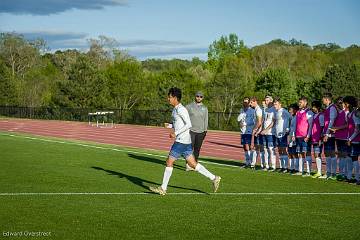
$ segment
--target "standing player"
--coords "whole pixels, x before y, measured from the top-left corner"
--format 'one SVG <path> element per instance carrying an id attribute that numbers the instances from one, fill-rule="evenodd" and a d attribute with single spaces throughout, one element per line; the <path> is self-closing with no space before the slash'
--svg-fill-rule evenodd
<path id="1" fill-rule="evenodd" d="M 290 172 L 293 173 L 297 172 L 298 170 L 298 168 L 296 168 L 296 162 L 298 167 L 298 157 L 296 151 L 296 144 L 295 140 L 292 139 L 292 136 L 295 136 L 296 126 L 296 114 L 299 109 L 298 104 L 294 103 L 296 104 L 291 104 L 289 107 L 289 112 L 291 116 L 290 123 L 290 131 L 289 135 L 290 135 L 288 142 L 289 142 L 288 147 L 288 154 L 290 163 L 289 164 Z"/>
<path id="2" fill-rule="evenodd" d="M 165 195 L 167 190 L 168 183 L 172 174 L 174 162 L 181 156 L 185 158 L 190 167 L 194 168 L 198 172 L 208 178 L 213 182 L 213 189 L 215 193 L 218 189 L 221 178 L 218 176 L 216 176 L 210 172 L 203 166 L 195 161 L 193 154 L 191 142 L 191 137 L 189 132 L 191 127 L 191 123 L 189 115 L 187 109 L 181 104 L 181 100 L 182 94 L 180 89 L 175 87 L 170 89 L 168 93 L 168 100 L 170 104 L 174 107 L 172 113 L 172 117 L 173 121 L 172 127 L 174 131 L 170 133 L 170 138 L 174 138 L 175 141 L 171 148 L 168 158 L 166 162 L 166 167 L 164 172 L 162 185 L 157 187 L 150 187 L 150 190 L 161 195 Z"/>
<path id="3" fill-rule="evenodd" d="M 344 98 L 345 107 L 346 105 L 349 110 L 348 119 L 348 130 L 349 136 L 347 144 L 350 148 L 349 154 L 351 158 L 351 164 L 348 165 L 347 176 L 347 181 L 352 183 L 352 173 L 354 168 L 355 178 L 357 185 L 360 185 L 360 181 L 359 177 L 360 173 L 358 158 L 360 154 L 360 109 L 355 109 L 357 105 L 357 101 L 355 97 L 349 96 Z"/>
<path id="4" fill-rule="evenodd" d="M 243 146 L 245 153 L 245 167 L 250 167 L 252 162 L 252 151 L 250 148 L 252 137 L 252 133 L 255 123 L 255 117 L 254 113 L 255 113 L 254 109 L 250 107 L 250 99 L 246 96 L 243 100 L 243 107 L 240 111 L 240 113 L 237 119 L 239 123 L 240 127 L 241 139 L 241 143 Z"/>
<path id="5" fill-rule="evenodd" d="M 255 97 L 251 97 L 250 100 L 250 105 L 254 110 L 255 121 L 255 125 L 252 132 L 252 142 L 251 147 L 253 150 L 253 156 L 251 166 L 253 168 L 255 168 L 257 158 L 258 154 L 260 156 L 262 141 L 262 139 L 260 135 L 259 135 L 262 129 L 263 113 L 259 105 L 258 106 L 257 98 Z M 261 166 L 263 167 L 262 163 L 261 161 Z"/>
<path id="6" fill-rule="evenodd" d="M 349 152 L 347 143 L 348 135 L 348 129 L 347 116 L 349 112 L 346 108 L 342 97 L 339 97 L 336 102 L 336 106 L 338 110 L 338 115 L 335 121 L 333 127 L 329 129 L 334 134 L 335 138 L 337 151 L 337 155 L 339 160 L 339 174 L 336 178 L 341 181 L 345 179 L 347 174 L 346 173 L 346 160 L 348 152 Z"/>
<path id="7" fill-rule="evenodd" d="M 299 100 L 299 106 L 300 110 L 296 113 L 296 126 L 295 135 L 291 140 L 296 141 L 296 145 L 297 149 L 296 150 L 298 155 L 298 159 L 297 167 L 299 171 L 296 175 L 303 175 L 304 161 L 306 161 L 307 169 L 307 173 L 303 176 L 310 176 L 311 170 L 312 159 L 311 158 L 309 142 L 311 136 L 312 128 L 313 114 L 307 106 L 308 104 L 308 99 L 305 97 L 301 97 Z"/>
<path id="8" fill-rule="evenodd" d="M 324 148 L 324 152 L 326 159 L 326 177 L 327 179 L 336 180 L 337 163 L 337 159 L 335 153 L 335 138 L 333 134 L 332 134 L 330 130 L 333 126 L 338 114 L 336 106 L 332 102 L 332 95 L 329 93 L 323 95 L 322 100 L 323 104 L 327 107 L 324 111 L 324 123 L 323 136 Z"/>
<path id="9" fill-rule="evenodd" d="M 202 92 L 197 92 L 195 96 L 195 101 L 190 104 L 189 103 L 186 107 L 189 113 L 190 118 L 192 127 L 190 129 L 190 133 L 193 150 L 193 154 L 195 158 L 196 161 L 198 161 L 200 151 L 203 141 L 205 138 L 207 132 L 208 124 L 208 110 L 206 106 L 202 103 L 204 96 Z M 188 169 L 188 164 L 187 167 Z"/>
<path id="10" fill-rule="evenodd" d="M 290 114 L 286 109 L 282 108 L 282 104 L 280 98 L 275 98 L 274 103 L 274 107 L 276 110 L 275 124 L 276 134 L 276 145 L 278 148 L 281 171 L 285 173 L 288 171 L 288 156 L 286 150 L 288 143 L 288 138 L 290 123 L 291 116 Z"/>
<path id="11" fill-rule="evenodd" d="M 273 106 L 273 99 L 270 95 L 265 97 L 265 102 L 266 106 L 263 124 L 263 129 L 261 132 L 263 139 L 264 154 L 264 158 L 266 166 L 270 165 L 269 163 L 271 162 L 271 166 L 270 170 L 275 172 L 276 168 L 276 161 L 275 144 L 274 146 L 275 140 L 275 117 L 276 111 L 274 107 Z M 282 167 L 280 164 L 280 168 Z"/>
<path id="12" fill-rule="evenodd" d="M 322 176 L 322 161 L 321 157 L 322 151 L 322 141 L 321 143 L 323 129 L 324 125 L 324 116 L 322 112 L 321 111 L 321 102 L 317 100 L 316 100 L 312 102 L 312 110 L 314 114 L 313 119 L 312 127 L 311 142 L 315 159 L 317 167 L 317 173 L 314 174 L 313 178 L 317 178 Z"/>

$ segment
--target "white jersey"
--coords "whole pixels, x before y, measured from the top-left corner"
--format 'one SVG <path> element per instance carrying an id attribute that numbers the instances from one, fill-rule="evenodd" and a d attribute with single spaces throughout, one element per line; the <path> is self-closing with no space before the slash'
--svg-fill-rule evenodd
<path id="1" fill-rule="evenodd" d="M 277 138 L 280 138 L 284 136 L 288 133 L 289 133 L 290 127 L 290 122 L 291 116 L 289 112 L 286 109 L 282 108 L 277 111 L 276 110 L 275 121 L 275 134 Z"/>
<path id="2" fill-rule="evenodd" d="M 255 122 L 255 126 L 256 125 L 259 118 L 263 118 L 264 117 L 263 114 L 263 110 L 258 106 L 257 105 L 254 109 Z M 262 128 L 262 124 L 261 122 L 260 131 Z"/>
<path id="3" fill-rule="evenodd" d="M 181 103 L 174 107 L 174 108 L 172 112 L 172 120 L 173 124 L 172 126 L 174 129 L 176 137 L 175 141 L 180 143 L 187 144 L 191 144 L 190 129 L 192 127 L 190 118 L 187 110 Z"/>
<path id="4" fill-rule="evenodd" d="M 244 112 L 244 109 L 241 109 L 237 119 L 240 125 L 240 133 L 243 134 L 252 134 L 253 129 L 255 125 L 255 111 L 253 108 L 249 107 Z"/>
<path id="5" fill-rule="evenodd" d="M 263 122 L 263 130 L 264 130 L 269 127 L 272 122 L 275 121 L 275 117 L 276 111 L 274 107 L 269 107 L 271 108 L 266 108 L 264 117 Z M 268 129 L 264 132 L 264 135 L 275 135 L 275 124 L 274 126 Z"/>

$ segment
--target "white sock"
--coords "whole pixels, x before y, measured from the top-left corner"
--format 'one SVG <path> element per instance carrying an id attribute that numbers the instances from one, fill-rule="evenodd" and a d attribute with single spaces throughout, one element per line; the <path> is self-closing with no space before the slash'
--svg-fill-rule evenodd
<path id="1" fill-rule="evenodd" d="M 303 171 L 303 165 L 304 167 L 303 159 L 304 158 L 300 157 L 298 159 L 298 168 L 299 170 L 298 171 L 302 173 Z"/>
<path id="2" fill-rule="evenodd" d="M 353 161 L 353 166 L 355 177 L 356 180 L 359 181 L 359 174 L 360 176 L 359 171 L 359 162 L 357 161 Z"/>
<path id="3" fill-rule="evenodd" d="M 288 169 L 288 156 L 287 155 L 283 155 L 283 161 L 282 168 L 287 169 Z"/>
<path id="4" fill-rule="evenodd" d="M 245 151 L 245 164 L 248 165 L 250 164 L 250 151 Z"/>
<path id="5" fill-rule="evenodd" d="M 299 158 L 295 158 L 294 161 L 294 166 L 296 171 L 299 171 Z"/>
<path id="6" fill-rule="evenodd" d="M 331 157 L 326 157 L 326 175 L 329 177 L 331 174 Z"/>
<path id="7" fill-rule="evenodd" d="M 306 159 L 307 169 L 307 173 L 309 173 L 310 175 L 312 168 L 312 157 L 311 156 L 307 156 Z"/>
<path id="8" fill-rule="evenodd" d="M 337 159 L 338 158 L 335 157 L 331 158 L 331 171 L 332 175 L 336 175 L 337 169 Z"/>
<path id="9" fill-rule="evenodd" d="M 204 166 L 199 163 L 198 162 L 195 168 L 195 171 L 197 171 L 201 174 L 213 181 L 214 179 L 215 181 L 215 175 L 208 171 Z"/>
<path id="10" fill-rule="evenodd" d="M 275 149 L 273 147 L 269 147 L 268 150 L 268 152 L 269 156 L 268 156 L 271 162 L 271 165 L 273 169 L 276 169 L 276 156 Z"/>
<path id="11" fill-rule="evenodd" d="M 295 165 L 294 158 L 290 158 L 289 161 L 290 159 L 290 170 L 294 170 L 295 169 Z"/>
<path id="12" fill-rule="evenodd" d="M 164 172 L 162 185 L 161 186 L 162 189 L 166 191 L 167 189 L 168 184 L 171 176 L 172 175 L 173 167 L 166 167 Z"/>
<path id="13" fill-rule="evenodd" d="M 346 158 L 347 175 L 347 179 L 350 180 L 352 179 L 353 163 L 351 158 L 349 157 Z"/>
<path id="14" fill-rule="evenodd" d="M 282 169 L 284 164 L 284 156 L 283 155 L 279 155 L 279 168 Z"/>
<path id="15" fill-rule="evenodd" d="M 261 165 L 262 167 L 266 167 L 267 163 L 266 162 L 267 160 L 265 158 L 265 152 L 266 152 L 268 151 L 263 152 L 265 151 L 261 151 L 260 154 L 261 161 Z"/>
<path id="16" fill-rule="evenodd" d="M 320 165 L 322 165 L 322 161 L 320 157 L 317 157 L 316 160 L 317 170 L 319 174 L 321 174 L 321 170 L 322 166 Z"/>
<path id="17" fill-rule="evenodd" d="M 251 165 L 254 166 L 256 165 L 257 157 L 257 153 L 254 149 L 252 152 L 252 161 Z"/>

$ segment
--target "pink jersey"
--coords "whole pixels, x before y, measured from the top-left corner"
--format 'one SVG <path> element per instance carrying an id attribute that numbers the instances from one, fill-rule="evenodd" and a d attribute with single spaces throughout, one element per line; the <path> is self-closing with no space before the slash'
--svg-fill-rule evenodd
<path id="1" fill-rule="evenodd" d="M 347 117 L 346 119 L 347 114 L 348 113 L 343 110 L 339 112 L 337 117 L 334 123 L 334 127 L 339 127 L 347 124 Z M 348 138 L 348 129 L 346 128 L 339 130 L 335 132 L 335 138 L 338 139 L 343 140 L 347 140 Z"/>
<path id="2" fill-rule="evenodd" d="M 324 127 L 323 131 L 325 135 L 326 134 L 328 130 L 330 121 L 330 113 L 332 108 L 334 108 L 337 112 L 337 109 L 335 105 L 336 104 L 331 104 L 330 106 L 325 109 L 324 114 Z"/>
<path id="3" fill-rule="evenodd" d="M 320 123 L 320 116 L 324 113 L 320 113 L 316 115 L 315 114 L 313 121 L 312 133 L 311 137 L 312 141 L 312 143 L 319 143 L 320 140 L 322 135 L 322 127 Z"/>
<path id="4" fill-rule="evenodd" d="M 304 138 L 307 137 L 308 132 L 309 128 L 309 125 L 307 117 L 307 113 L 309 110 L 310 109 L 306 109 L 306 110 L 302 112 L 300 111 L 299 110 L 296 114 L 296 127 L 295 136 L 298 137 Z"/>
<path id="5" fill-rule="evenodd" d="M 349 138 L 352 136 L 355 131 L 356 125 L 355 120 L 354 122 L 353 115 L 355 114 L 356 110 L 352 111 L 349 115 L 348 113 L 348 132 L 349 130 L 348 134 Z M 354 142 L 360 142 L 360 133 L 351 141 Z"/>

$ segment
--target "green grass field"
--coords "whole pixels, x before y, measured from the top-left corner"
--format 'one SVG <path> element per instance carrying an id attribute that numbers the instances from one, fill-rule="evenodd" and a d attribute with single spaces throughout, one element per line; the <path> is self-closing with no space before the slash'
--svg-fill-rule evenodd
<path id="1" fill-rule="evenodd" d="M 223 177 L 218 194 L 206 194 L 211 192 L 211 183 L 198 173 L 184 171 L 184 161 L 179 161 L 175 167 L 167 193 L 176 193 L 163 196 L 148 193 L 148 186 L 160 184 L 164 168 L 164 153 L 128 149 L 106 145 L 98 145 L 89 143 L 48 141 L 44 138 L 36 137 L 34 139 L 21 135 L 10 136 L 5 133 L 0 133 L 0 200 L 0 224 L 1 238 L 17 238 L 3 236 L 9 232 L 50 232 L 50 236 L 43 239 L 279 239 L 360 239 L 360 187 L 344 183 L 306 178 L 284 174 L 264 172 L 210 164 L 203 164 L 210 170 Z M 293 195 L 272 195 L 260 194 L 242 195 L 236 193 L 356 193 L 358 194 L 330 195 L 305 194 Z M 7 195 L 3 193 L 55 193 L 52 195 Z M 121 194 L 93 195 L 91 194 L 61 195 L 57 193 L 125 193 Z M 210 160 L 218 163 L 223 161 Z"/>

